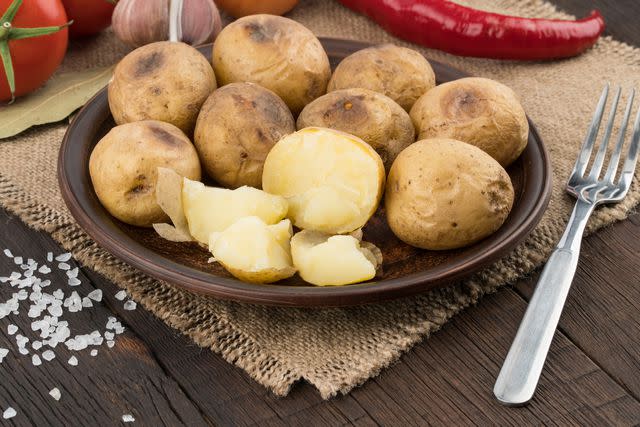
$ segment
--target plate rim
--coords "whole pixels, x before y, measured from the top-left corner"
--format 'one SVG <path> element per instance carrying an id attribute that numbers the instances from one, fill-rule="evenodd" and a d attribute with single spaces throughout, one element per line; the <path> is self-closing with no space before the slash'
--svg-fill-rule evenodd
<path id="1" fill-rule="evenodd" d="M 531 201 L 532 208 L 526 217 L 515 226 L 510 235 L 516 237 L 499 240 L 489 249 L 466 257 L 452 268 L 450 264 L 445 263 L 430 269 L 391 279 L 337 287 L 331 287 L 249 284 L 236 279 L 217 276 L 215 282 L 203 278 L 211 275 L 203 271 L 174 262 L 132 239 L 124 245 L 106 230 L 100 221 L 91 219 L 91 213 L 86 210 L 71 187 L 71 183 L 67 178 L 71 165 L 67 164 L 67 154 L 71 148 L 71 138 L 78 127 L 82 125 L 89 111 L 95 108 L 94 103 L 107 96 L 105 87 L 89 100 L 73 119 L 65 134 L 59 151 L 57 177 L 62 196 L 71 214 L 85 232 L 101 247 L 120 260 L 163 282 L 194 292 L 222 299 L 269 305 L 300 307 L 340 307 L 376 303 L 408 296 L 451 284 L 489 266 L 502 257 L 507 255 L 518 245 L 526 239 L 541 219 L 551 198 L 552 182 L 552 169 L 549 154 L 534 124 L 527 115 L 529 127 L 541 160 L 540 170 L 544 175 L 536 198 Z M 325 48 L 331 45 L 335 50 L 350 44 L 349 52 L 372 45 L 365 42 L 342 39 L 319 37 Z M 432 63 L 463 76 L 470 76 L 463 71 L 427 58 Z M 205 49 L 211 45 L 203 45 L 199 49 Z M 94 132 L 99 124 L 93 123 Z"/>

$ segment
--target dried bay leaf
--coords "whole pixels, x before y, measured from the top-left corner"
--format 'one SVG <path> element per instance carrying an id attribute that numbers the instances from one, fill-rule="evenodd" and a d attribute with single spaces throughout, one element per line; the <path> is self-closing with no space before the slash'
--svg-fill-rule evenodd
<path id="1" fill-rule="evenodd" d="M 77 109 L 82 106 L 93 96 L 108 83 L 112 75 L 114 66 L 78 72 L 63 73 L 49 81 L 45 86 L 33 93 L 17 99 L 15 103 L 10 105 L 0 106 L 0 139 L 7 138 L 18 134 L 32 126 L 60 121 L 66 118 Z"/>

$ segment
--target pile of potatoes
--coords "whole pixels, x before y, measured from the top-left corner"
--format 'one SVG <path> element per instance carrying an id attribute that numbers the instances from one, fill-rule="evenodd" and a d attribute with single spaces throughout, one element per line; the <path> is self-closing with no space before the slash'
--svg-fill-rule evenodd
<path id="1" fill-rule="evenodd" d="M 373 279 L 384 258 L 377 246 L 363 240 L 362 230 L 383 200 L 388 224 L 398 238 L 415 247 L 431 250 L 461 248 L 487 237 L 504 223 L 513 205 L 514 191 L 505 167 L 515 161 L 527 145 L 528 122 L 514 92 L 500 83 L 484 78 L 466 78 L 436 86 L 435 75 L 428 61 L 417 51 L 388 44 L 367 48 L 346 57 L 331 74 L 328 56 L 313 33 L 294 21 L 280 16 L 254 15 L 238 19 L 223 30 L 214 43 L 212 65 L 197 50 L 185 44 L 172 42 L 151 43 L 130 53 L 117 66 L 108 90 L 111 112 L 117 124 L 93 149 L 88 167 L 98 199 L 113 216 L 128 224 L 153 228 L 166 240 L 201 243 L 233 275 L 248 282 L 271 283 L 298 274 L 307 282 L 320 286 L 349 284 Z M 203 173 L 221 187 L 202 184 Z"/>

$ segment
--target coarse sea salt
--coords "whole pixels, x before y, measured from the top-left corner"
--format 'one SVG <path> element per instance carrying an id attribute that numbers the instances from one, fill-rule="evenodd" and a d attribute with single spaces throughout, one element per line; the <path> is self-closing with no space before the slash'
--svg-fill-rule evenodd
<path id="1" fill-rule="evenodd" d="M 72 269 L 67 271 L 66 273 L 69 278 L 73 278 L 77 277 L 79 271 L 78 267 L 76 267 Z"/>
<path id="2" fill-rule="evenodd" d="M 94 349 L 92 351 L 91 349 L 90 355 L 94 357 L 97 356 L 98 352 L 98 350 Z"/>
<path id="3" fill-rule="evenodd" d="M 43 274 L 47 274 L 51 272 L 51 269 L 46 265 L 42 265 L 38 270 L 39 273 Z"/>
<path id="4" fill-rule="evenodd" d="M 96 289 L 92 291 L 86 296 L 91 299 L 97 302 L 100 302 L 102 299 L 102 290 L 98 289 Z"/>
<path id="5" fill-rule="evenodd" d="M 135 310 L 137 306 L 136 302 L 132 300 L 129 300 L 124 303 L 123 308 L 128 311 L 130 311 Z"/>
<path id="6" fill-rule="evenodd" d="M 42 362 L 40 358 L 37 354 L 33 354 L 35 355 L 32 355 L 32 363 L 34 366 L 38 366 L 42 364 Z"/>
<path id="7" fill-rule="evenodd" d="M 67 284 L 72 287 L 78 286 L 81 284 L 81 280 L 75 277 L 71 277 L 73 278 L 69 278 Z"/>
<path id="8" fill-rule="evenodd" d="M 72 366 L 76 366 L 78 365 L 78 361 L 76 357 L 75 356 L 71 356 L 68 360 L 68 364 Z"/>
<path id="9" fill-rule="evenodd" d="M 66 262 L 70 260 L 72 255 L 70 255 L 72 254 L 67 252 L 59 255 L 55 257 L 55 260 L 59 262 Z"/>
<path id="10" fill-rule="evenodd" d="M 42 358 L 47 361 L 50 361 L 54 359 L 56 355 L 55 354 L 52 350 L 45 350 L 42 354 Z"/>
<path id="11" fill-rule="evenodd" d="M 122 421 L 125 423 L 135 422 L 135 418 L 130 414 L 124 414 L 122 417 Z"/>
<path id="12" fill-rule="evenodd" d="M 4 348 L 0 348 L 0 363 L 2 363 L 2 362 L 9 352 L 9 350 Z"/>
<path id="13" fill-rule="evenodd" d="M 53 254 L 52 252 L 48 252 L 46 257 L 47 261 L 48 262 L 52 262 L 53 260 Z"/>
<path id="14" fill-rule="evenodd" d="M 9 335 L 13 335 L 14 334 L 18 331 L 18 327 L 17 326 L 13 324 L 9 324 L 7 327 L 7 332 Z"/>
<path id="15" fill-rule="evenodd" d="M 58 265 L 58 269 L 63 270 L 70 270 L 71 268 L 71 267 L 68 263 L 64 262 L 60 262 Z"/>
<path id="16" fill-rule="evenodd" d="M 4 249 L 4 252 L 5 256 L 10 257 L 8 258 L 13 258 L 13 254 L 12 253 L 9 249 Z"/>
<path id="17" fill-rule="evenodd" d="M 3 418 L 5 419 L 9 419 L 14 417 L 17 415 L 17 411 L 13 408 L 12 407 L 8 407 L 3 413 Z"/>
<path id="18" fill-rule="evenodd" d="M 61 397 L 61 393 L 59 389 L 56 387 L 49 392 L 49 395 L 57 401 L 59 401 Z"/>
<path id="19" fill-rule="evenodd" d="M 115 298 L 120 301 L 124 300 L 127 296 L 127 294 L 125 290 L 120 290 L 115 294 Z"/>

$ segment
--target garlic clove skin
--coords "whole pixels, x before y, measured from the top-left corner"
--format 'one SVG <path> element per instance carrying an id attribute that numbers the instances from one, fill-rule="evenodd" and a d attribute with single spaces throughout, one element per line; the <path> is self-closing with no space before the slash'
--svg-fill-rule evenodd
<path id="1" fill-rule="evenodd" d="M 154 42 L 169 40 L 169 18 L 170 0 L 120 0 L 115 8 L 112 19 L 112 26 L 117 37 L 127 44 L 137 47 Z M 221 29 L 222 25 L 220 15 L 213 0 L 184 0 L 182 15 L 182 41 L 191 45 L 197 45 L 213 41 Z"/>

